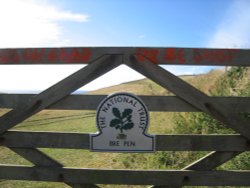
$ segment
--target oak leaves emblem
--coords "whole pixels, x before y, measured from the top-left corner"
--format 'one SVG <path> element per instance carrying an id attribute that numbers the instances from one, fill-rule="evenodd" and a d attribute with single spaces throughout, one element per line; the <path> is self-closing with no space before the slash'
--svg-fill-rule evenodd
<path id="1" fill-rule="evenodd" d="M 110 125 L 110 127 L 114 127 L 115 129 L 119 129 L 121 134 L 123 134 L 123 130 L 128 130 L 133 128 L 134 126 L 134 124 L 131 119 L 132 119 L 132 114 L 133 110 L 128 108 L 126 109 L 121 113 L 118 108 L 114 107 L 113 109 L 112 107 L 112 112 L 115 117 L 115 118 L 111 120 Z"/>

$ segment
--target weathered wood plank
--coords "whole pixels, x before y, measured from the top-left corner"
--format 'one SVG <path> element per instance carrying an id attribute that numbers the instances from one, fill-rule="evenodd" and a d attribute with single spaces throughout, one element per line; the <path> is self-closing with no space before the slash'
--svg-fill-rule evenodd
<path id="1" fill-rule="evenodd" d="M 126 64 L 133 69 L 154 81 L 163 87 L 176 94 L 179 98 L 206 113 L 211 115 L 214 118 L 218 120 L 227 126 L 228 126 L 234 130 L 250 140 L 250 131 L 249 126 L 250 122 L 248 120 L 241 117 L 231 108 L 220 103 L 216 103 L 209 97 L 194 87 L 172 74 L 166 70 L 157 65 L 150 63 L 151 62 L 145 63 L 139 63 L 135 57 L 131 56 L 129 61 Z"/>
<path id="2" fill-rule="evenodd" d="M 20 105 L 18 108 L 14 109 L 0 117 L 0 134 L 6 131 L 17 124 L 47 107 L 58 101 L 71 93 L 77 89 L 81 87 L 116 67 L 122 63 L 121 55 L 118 62 L 118 56 L 109 56 L 107 57 L 98 59 L 94 62 L 85 67 L 59 82 L 41 93 L 37 95 L 28 103 L 24 105 Z"/>
<path id="3" fill-rule="evenodd" d="M 150 111 L 162 111 L 181 112 L 185 111 L 186 112 L 195 112 L 198 110 L 189 104 L 181 100 L 177 97 L 171 96 L 139 96 L 145 103 Z M 62 105 L 60 102 L 56 103 L 49 108 L 51 109 L 60 109 L 64 107 L 63 109 L 72 109 L 91 110 L 96 110 L 98 106 L 101 101 L 105 96 L 85 95 L 81 95 L 75 102 L 73 98 L 71 98 L 67 97 L 66 99 L 62 101 Z M 250 112 L 250 97 L 215 97 L 211 98 L 216 102 L 222 103 L 222 104 L 233 107 L 235 112 Z M 66 105 L 63 105 L 64 101 Z"/>
<path id="4" fill-rule="evenodd" d="M 102 55 L 112 54 L 135 55 L 138 61 L 142 63 L 146 61 L 145 57 L 155 64 L 166 64 L 189 65 L 219 65 L 250 66 L 250 49 L 219 49 L 197 48 L 167 48 L 123 47 L 74 47 L 72 48 L 30 48 L 4 49 L 0 49 L 0 64 L 86 64 L 90 61 Z"/>
<path id="5" fill-rule="evenodd" d="M 13 166 L 8 166 L 0 165 L 0 179 L 28 180 L 41 181 L 48 181 L 57 182 L 66 181 L 72 183 L 78 183 L 91 184 L 95 183 L 102 184 L 116 184 L 139 185 L 148 185 L 153 184 L 158 185 L 181 186 L 181 185 L 194 186 L 250 186 L 250 171 L 190 171 L 186 170 L 176 171 L 158 171 L 136 170 L 105 170 L 89 169 L 65 168 L 52 167 L 54 168 L 46 167 L 35 167 Z"/>
<path id="6" fill-rule="evenodd" d="M 159 151 L 248 151 L 250 148 L 249 142 L 243 137 L 239 135 L 156 135 L 156 150 Z"/>
<path id="7" fill-rule="evenodd" d="M 161 111 L 182 112 L 195 112 L 200 110 L 187 103 L 175 96 L 148 96 L 140 95 L 139 97 L 143 100 L 147 107 L 151 111 Z M 107 95 L 70 95 L 50 106 L 45 109 L 52 109 L 73 110 L 96 110 L 99 104 Z M 219 102 L 227 106 L 231 106 L 235 112 L 250 112 L 250 97 L 210 97 L 215 103 Z M 16 108 L 20 105 L 24 105 L 29 102 L 30 99 L 36 96 L 35 94 L 0 94 L 0 108 Z"/>
<path id="8" fill-rule="evenodd" d="M 90 149 L 89 144 L 90 146 L 89 139 L 89 134 L 79 133 L 63 133 L 41 132 L 26 132 L 12 131 L 8 131 L 0 137 L 1 141 L 1 145 L 8 147 L 13 147 L 20 148 L 18 147 L 43 148 L 59 148 L 78 149 Z"/>
<path id="9" fill-rule="evenodd" d="M 250 146 L 248 141 L 243 137 L 239 135 L 156 135 L 156 151 L 220 151 L 250 151 Z M 79 133 L 63 133 L 41 132 L 33 132 L 11 131 L 7 131 L 4 135 L 0 136 L 0 145 L 12 148 L 12 147 L 17 148 L 57 148 L 80 149 L 90 149 L 89 134 Z M 214 163 L 217 160 L 213 159 Z"/>

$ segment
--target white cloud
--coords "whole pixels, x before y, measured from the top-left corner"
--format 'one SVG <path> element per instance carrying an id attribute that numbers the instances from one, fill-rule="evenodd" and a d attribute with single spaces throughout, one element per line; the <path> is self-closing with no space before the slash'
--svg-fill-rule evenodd
<path id="1" fill-rule="evenodd" d="M 0 71 L 0 92 L 13 91 L 35 90 L 34 91 L 44 90 L 76 71 L 80 69 L 84 65 L 26 65 L 18 66 L 6 65 L 2 65 Z"/>
<path id="2" fill-rule="evenodd" d="M 66 40 L 62 40 L 62 34 L 63 30 L 60 25 L 59 21 L 65 21 L 84 22 L 88 20 L 88 16 L 83 14 L 76 14 L 69 11 L 61 10 L 57 8 L 53 5 L 40 1 L 36 0 L 10 0 L 6 1 L 0 1 L 0 45 L 1 48 L 16 47 L 51 46 L 62 45 L 68 41 Z"/>
<path id="3" fill-rule="evenodd" d="M 250 46 L 249 41 L 250 43 L 250 13 L 250 1 L 248 0 L 235 0 L 230 7 L 227 12 L 221 23 L 219 25 L 216 31 L 209 42 L 208 43 L 208 47 L 221 48 L 249 48 Z"/>
<path id="4" fill-rule="evenodd" d="M 59 9 L 56 5 L 49 3 L 49 1 L 33 0 L 4 0 L 0 2 L 0 48 L 47 47 L 55 46 L 56 47 L 63 46 L 71 42 L 64 35 L 64 28 L 63 21 L 74 22 L 84 22 L 88 21 L 88 15 L 74 13 L 68 10 Z M 82 67 L 84 65 L 65 66 L 61 65 L 27 65 L 23 66 L 7 65 L 1 65 L 0 70 L 0 91 L 6 91 L 10 90 L 14 91 L 27 90 L 42 90 L 47 88 Z"/>

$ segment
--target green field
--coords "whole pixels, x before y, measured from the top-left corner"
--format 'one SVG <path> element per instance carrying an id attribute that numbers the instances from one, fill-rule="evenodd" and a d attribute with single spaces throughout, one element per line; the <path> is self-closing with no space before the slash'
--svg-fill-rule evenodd
<path id="1" fill-rule="evenodd" d="M 147 154 L 96 153 L 85 150 L 67 149 L 45 149 L 41 150 L 67 167 L 115 169 L 180 169 L 192 162 L 203 156 L 207 152 L 159 152 Z M 21 123 L 11 130 L 67 132 L 94 133 L 97 131 L 95 124 L 95 111 L 85 111 L 77 110 L 73 111 L 59 110 L 44 110 Z M 222 85 L 221 80 L 228 79 L 229 73 L 220 70 L 212 71 L 208 74 L 192 76 L 186 76 L 180 77 L 190 83 L 209 95 L 232 95 L 230 88 L 235 83 L 234 95 L 239 95 L 250 96 L 250 85 L 249 81 L 250 69 L 245 69 L 240 76 L 229 79 L 238 79 L 227 84 Z M 195 120 L 197 115 L 191 115 L 196 113 L 183 113 L 161 112 L 150 112 L 150 123 L 149 134 L 196 133 L 196 129 L 190 119 Z M 115 92 L 122 91 L 129 92 L 140 95 L 173 95 L 158 85 L 147 79 L 131 82 L 107 88 L 92 92 L 89 94 L 109 94 Z M 68 187 L 67 185 L 60 183 L 34 182 L 0 180 L 0 188 L 28 187 L 45 188 Z M 33 165 L 7 148 L 0 147 L 0 163 L 4 164 Z M 250 168 L 250 164 L 242 162 L 241 156 L 245 159 L 250 158 L 247 152 L 236 159 L 219 168 L 242 168 L 246 169 Z M 205 129 L 197 133 L 214 133 L 221 129 L 217 128 L 210 132 Z M 177 125 L 183 120 L 191 125 L 187 127 Z M 3 114 L 8 110 L 1 108 L 0 113 Z M 121 187 L 135 187 L 133 186 L 118 186 Z M 107 186 L 111 188 L 116 186 Z"/>

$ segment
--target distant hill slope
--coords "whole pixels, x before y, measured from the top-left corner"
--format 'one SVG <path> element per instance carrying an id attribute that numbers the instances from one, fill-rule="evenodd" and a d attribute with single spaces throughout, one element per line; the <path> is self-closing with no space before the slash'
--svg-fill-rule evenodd
<path id="1" fill-rule="evenodd" d="M 170 93 L 170 92 L 163 88 L 159 85 L 148 79 L 141 79 L 143 80 L 134 81 L 121 84 L 105 88 L 90 92 L 87 94 L 108 94 L 116 92 L 129 92 L 133 93 L 137 95 L 174 95 Z M 217 70 L 213 70 L 206 74 L 194 75 L 184 75 L 179 77 L 197 88 L 206 93 L 209 94 L 213 88 L 216 81 L 220 76 L 222 76 L 225 71 L 224 69 L 215 69 Z"/>

